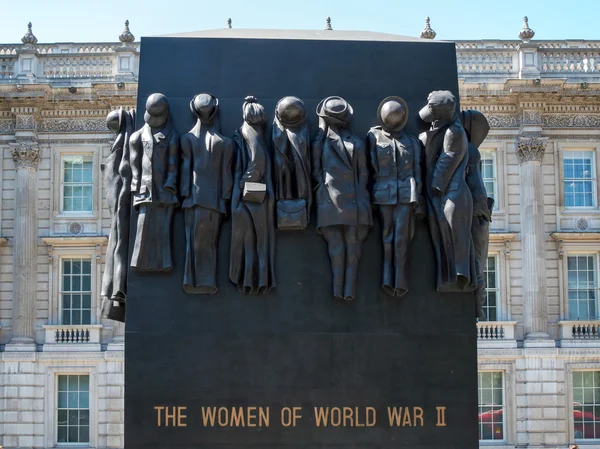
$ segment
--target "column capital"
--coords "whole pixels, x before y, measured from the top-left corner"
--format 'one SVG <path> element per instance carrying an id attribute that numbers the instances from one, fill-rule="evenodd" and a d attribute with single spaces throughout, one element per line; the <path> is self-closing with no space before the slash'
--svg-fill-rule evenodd
<path id="1" fill-rule="evenodd" d="M 548 142 L 548 138 L 542 138 L 520 137 L 517 142 L 517 154 L 521 165 L 528 162 L 541 162 L 543 158 L 546 148 Z"/>
<path id="2" fill-rule="evenodd" d="M 32 168 L 37 170 L 41 158 L 40 154 L 40 150 L 37 143 L 20 143 L 12 147 L 12 156 L 15 163 L 17 169 L 22 168 Z"/>

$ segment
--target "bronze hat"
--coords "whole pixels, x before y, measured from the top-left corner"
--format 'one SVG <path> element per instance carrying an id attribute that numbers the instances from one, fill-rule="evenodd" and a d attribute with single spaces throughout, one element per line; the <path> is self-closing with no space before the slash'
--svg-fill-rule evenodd
<path id="1" fill-rule="evenodd" d="M 402 97 L 396 96 L 388 96 L 381 102 L 378 108 L 377 112 L 377 116 L 380 123 L 385 131 L 392 132 L 396 132 L 402 130 L 405 126 L 408 120 L 409 114 L 408 106 L 406 102 Z M 391 102 L 396 102 L 401 106 L 404 111 L 404 116 L 401 122 L 395 127 L 391 128 L 385 124 L 382 116 L 382 112 L 384 105 Z"/>
<path id="2" fill-rule="evenodd" d="M 163 125 L 167 121 L 169 113 L 169 105 L 167 97 L 160 93 L 154 93 L 148 97 L 146 104 L 146 111 L 144 115 L 144 120 L 150 127 L 158 127 Z"/>
<path id="3" fill-rule="evenodd" d="M 456 103 L 456 99 L 450 91 L 432 91 L 428 97 L 428 103 L 419 111 L 419 115 L 423 121 L 430 123 L 436 120 L 445 119 L 450 119 L 455 116 Z"/>
<path id="4" fill-rule="evenodd" d="M 301 126 L 306 120 L 306 111 L 302 100 L 293 96 L 286 96 L 279 100 L 275 109 L 275 115 L 281 124 L 286 127 Z"/>
<path id="5" fill-rule="evenodd" d="M 341 97 L 337 96 L 331 96 L 322 100 L 318 105 L 316 111 L 318 116 L 323 118 L 328 122 L 332 124 L 342 124 L 344 125 L 349 123 L 353 115 L 353 111 L 352 106 Z"/>
<path id="6" fill-rule="evenodd" d="M 216 97 L 209 93 L 202 93 L 194 96 L 190 102 L 190 108 L 193 113 L 199 118 L 205 121 L 210 122 L 214 117 L 217 112 L 219 103 Z M 212 108 L 212 111 L 209 117 L 205 118 L 200 117 L 201 115 L 200 110 L 205 108 Z"/>

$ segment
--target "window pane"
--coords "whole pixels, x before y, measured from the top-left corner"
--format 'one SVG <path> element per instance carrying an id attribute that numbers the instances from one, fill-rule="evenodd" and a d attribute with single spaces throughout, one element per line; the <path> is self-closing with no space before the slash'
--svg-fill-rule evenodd
<path id="1" fill-rule="evenodd" d="M 574 435 L 575 439 L 592 439 L 600 437 L 600 432 L 596 431 L 600 429 L 600 371 L 575 371 L 573 374 L 573 396 L 574 400 L 573 409 Z"/>
<path id="2" fill-rule="evenodd" d="M 89 426 L 90 422 L 89 399 L 89 375 L 62 375 L 58 377 L 58 382 L 60 386 L 68 391 L 63 392 L 59 391 L 57 399 L 57 442 L 84 443 L 89 441 Z"/>
<path id="3" fill-rule="evenodd" d="M 564 199 L 566 207 L 596 207 L 595 194 L 595 184 L 596 186 L 593 151 L 566 151 L 564 155 L 563 167 L 564 179 Z"/>
<path id="4" fill-rule="evenodd" d="M 63 270 L 62 277 L 62 299 L 61 301 L 62 311 L 61 315 L 63 319 L 62 324 L 91 324 L 91 291 L 93 281 L 91 271 L 91 259 L 74 258 L 72 259 L 64 259 L 62 265 Z"/>
<path id="5" fill-rule="evenodd" d="M 58 426 L 57 438 L 57 442 L 60 443 L 66 443 L 67 441 L 67 429 L 69 429 L 65 426 Z"/>
<path id="6" fill-rule="evenodd" d="M 487 321 L 495 321 L 499 319 L 499 297 L 497 265 L 497 260 L 495 256 L 489 256 L 487 259 L 487 263 L 484 269 L 484 279 L 486 283 L 486 297 L 484 303 L 484 311 L 486 315 Z"/>
<path id="7" fill-rule="evenodd" d="M 574 320 L 589 319 L 595 319 L 597 315 L 597 304 L 596 291 L 598 287 L 596 269 L 596 255 L 574 255 L 567 258 L 568 300 L 569 298 L 569 318 Z"/>
<path id="8" fill-rule="evenodd" d="M 503 415 L 504 411 L 503 401 L 504 376 L 504 372 L 479 372 L 478 377 L 479 436 L 480 440 L 504 440 L 504 419 Z"/>

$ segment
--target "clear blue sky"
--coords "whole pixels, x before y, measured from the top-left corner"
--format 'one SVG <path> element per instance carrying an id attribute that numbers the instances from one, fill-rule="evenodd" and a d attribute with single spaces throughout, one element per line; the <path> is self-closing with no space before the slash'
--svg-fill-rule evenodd
<path id="1" fill-rule="evenodd" d="M 414 36 L 418 36 L 424 25 L 424 17 L 430 16 L 433 29 L 437 32 L 437 39 L 516 39 L 524 15 L 528 15 L 530 27 L 536 32 L 535 39 L 600 39 L 600 0 L 470 0 L 465 1 L 413 0 L 163 0 L 0 0 L 2 7 L 0 31 L 0 43 L 18 43 L 25 32 L 27 22 L 33 22 L 33 30 L 40 42 L 67 42 L 116 41 L 126 19 L 130 19 L 132 32 L 137 37 L 226 27 L 227 18 L 232 17 L 234 27 L 245 28 L 323 29 L 325 25 L 325 17 L 331 16 L 334 29 L 375 31 Z"/>

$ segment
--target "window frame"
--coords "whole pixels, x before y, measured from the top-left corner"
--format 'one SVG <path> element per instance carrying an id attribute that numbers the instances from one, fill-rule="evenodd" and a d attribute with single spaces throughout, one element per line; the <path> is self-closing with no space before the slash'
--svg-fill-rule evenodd
<path id="1" fill-rule="evenodd" d="M 478 440 L 480 446 L 495 447 L 510 445 L 514 444 L 517 440 L 516 431 L 516 406 L 517 402 L 515 380 L 516 364 L 516 360 L 510 360 L 499 362 L 494 355 L 492 359 L 486 359 L 486 354 L 479 354 L 478 359 L 478 372 L 496 372 L 501 371 L 504 373 L 503 380 L 504 419 L 503 440 Z M 479 408 L 479 388 L 478 390 L 478 410 Z"/>
<path id="2" fill-rule="evenodd" d="M 68 152 L 70 153 L 63 152 L 60 156 L 60 182 L 59 201 L 60 199 L 59 210 L 60 214 L 64 216 L 74 217 L 87 216 L 93 216 L 95 211 L 95 194 L 94 189 L 96 181 L 95 170 L 94 156 L 93 152 Z M 92 164 L 92 181 L 88 184 L 91 184 L 92 190 L 91 198 L 92 202 L 92 211 L 64 211 L 64 190 L 66 182 L 65 181 L 65 170 L 64 157 L 76 156 L 89 157 Z M 83 181 L 79 184 L 84 185 Z"/>
<path id="3" fill-rule="evenodd" d="M 565 283 L 564 290 L 565 296 L 564 300 L 566 307 L 565 320 L 572 321 L 596 321 L 600 320 L 600 312 L 598 308 L 600 305 L 600 300 L 598 297 L 600 293 L 600 268 L 599 264 L 600 260 L 600 256 L 599 251 L 591 249 L 586 251 L 581 250 L 577 251 L 572 250 L 566 253 L 562 258 L 565 259 L 564 266 L 564 273 Z M 579 256 L 590 256 L 594 258 L 595 267 L 596 285 L 594 289 L 596 294 L 595 302 L 596 300 L 596 316 L 591 318 L 572 318 L 570 315 L 570 300 L 569 296 L 568 273 L 569 273 L 568 266 L 568 261 L 569 257 L 576 257 Z"/>
<path id="4" fill-rule="evenodd" d="M 575 211 L 598 210 L 598 171 L 596 166 L 597 162 L 596 152 L 594 149 L 586 148 L 565 148 L 562 153 L 560 168 L 562 175 L 562 181 L 561 185 L 562 189 L 562 199 L 564 210 Z M 591 155 L 591 166 L 593 170 L 593 176 L 589 180 L 592 186 L 592 196 L 593 206 L 567 206 L 566 202 L 565 181 L 566 183 L 565 166 L 566 155 L 570 153 L 577 153 L 575 152 L 588 153 Z M 585 180 L 589 178 L 572 178 L 577 179 Z"/>
<path id="5" fill-rule="evenodd" d="M 45 446 L 50 448 L 55 447 L 78 448 L 82 447 L 89 448 L 97 447 L 98 437 L 98 415 L 97 390 L 98 392 L 97 377 L 98 371 L 97 366 L 79 366 L 75 367 L 63 366 L 48 366 L 46 369 L 46 394 L 45 398 L 46 406 L 45 410 L 52 410 L 52 413 L 45 413 L 45 438 L 46 442 Z M 61 375 L 88 375 L 89 377 L 89 442 L 85 443 L 58 443 L 58 376 Z"/>
<path id="6" fill-rule="evenodd" d="M 63 254 L 59 256 L 58 271 L 58 295 L 57 299 L 58 303 L 58 312 L 57 321 L 59 325 L 72 326 L 85 326 L 95 324 L 94 315 L 94 283 L 95 281 L 93 255 L 90 253 L 88 257 L 84 254 L 75 256 L 70 256 Z M 63 278 L 64 274 L 63 269 L 64 260 L 77 260 L 75 259 L 84 260 L 90 260 L 90 289 L 89 293 L 91 297 L 90 302 L 90 323 L 68 324 L 63 322 L 63 294 L 73 293 L 73 291 L 67 292 L 63 291 Z M 83 294 L 83 289 L 79 293 Z"/>
<path id="7" fill-rule="evenodd" d="M 55 420 L 56 438 L 58 441 L 58 429 L 59 425 L 58 416 L 60 410 L 67 410 L 67 412 L 71 410 L 82 410 L 81 408 L 73 409 L 67 406 L 67 408 L 59 408 L 58 400 L 60 391 L 59 386 L 59 379 L 62 375 L 63 377 L 80 376 L 88 376 L 88 408 L 87 406 L 88 414 L 88 421 L 91 413 L 89 400 L 90 392 L 90 385 L 91 377 L 87 374 L 57 373 L 55 377 L 56 379 L 56 388 L 54 409 L 55 415 Z M 85 447 L 89 446 L 91 434 L 90 433 L 91 422 L 88 422 L 88 440 L 87 442 L 60 442 L 56 441 L 56 446 L 68 446 Z M 67 426 L 67 430 L 70 426 Z M 79 425 L 76 427 L 80 427 Z"/>
<path id="8" fill-rule="evenodd" d="M 100 296 L 103 264 L 101 264 L 102 247 L 107 245 L 107 237 L 47 237 L 41 239 L 48 245 L 49 271 L 49 283 L 48 287 L 49 299 L 48 324 L 53 325 L 60 325 L 61 319 L 61 277 L 62 271 L 61 267 L 62 259 L 67 258 L 91 258 L 92 289 L 91 308 L 91 325 L 101 324 L 100 312 L 101 306 L 101 300 Z"/>
<path id="9" fill-rule="evenodd" d="M 578 444 L 595 445 L 600 444 L 600 438 L 590 439 L 575 439 L 574 418 L 574 408 L 573 404 L 574 396 L 573 386 L 574 388 L 573 375 L 573 371 L 600 371 L 600 363 L 596 362 L 573 362 L 565 361 L 565 387 L 567 422 L 567 430 L 566 428 L 567 441 L 572 441 Z"/>
<path id="10" fill-rule="evenodd" d="M 558 229 L 567 229 L 561 221 L 561 214 L 567 218 L 574 216 L 587 216 L 600 214 L 600 207 L 598 203 L 600 198 L 599 194 L 600 192 L 600 159 L 598 156 L 600 149 L 600 145 L 592 141 L 557 141 L 554 146 L 555 160 L 555 179 L 557 183 L 556 202 Z M 594 191 L 596 206 L 592 207 L 566 207 L 564 184 L 564 157 L 566 153 L 572 151 L 588 151 L 592 152 L 594 162 L 593 165 L 595 172 L 595 176 Z"/>
<path id="11" fill-rule="evenodd" d="M 89 220 L 102 220 L 102 214 L 103 202 L 102 189 L 100 184 L 101 178 L 100 162 L 104 152 L 104 146 L 92 142 L 89 144 L 71 144 L 59 146 L 52 146 L 53 160 L 51 178 L 54 182 L 49 186 L 52 190 L 50 195 L 51 201 L 52 218 L 55 220 L 67 220 L 80 219 L 85 222 Z M 92 212 L 64 211 L 63 208 L 64 170 L 63 159 L 64 156 L 73 156 L 77 155 L 92 156 Z"/>
<path id="12" fill-rule="evenodd" d="M 494 174 L 493 183 L 495 191 L 494 192 L 494 201 L 493 212 L 499 212 L 500 210 L 499 176 L 498 152 L 497 148 L 481 148 L 480 152 L 482 163 L 482 177 L 485 184 L 486 179 L 491 179 L 489 178 L 483 178 L 483 159 L 490 160 L 483 157 L 490 154 L 492 162 Z M 488 194 L 489 197 L 489 191 Z"/>
<path id="13" fill-rule="evenodd" d="M 480 390 L 479 383 L 479 375 L 485 373 L 502 373 L 502 433 L 503 439 L 479 439 L 480 444 L 481 443 L 491 444 L 506 443 L 506 432 L 507 428 L 505 412 L 506 410 L 506 391 L 505 370 L 478 370 L 478 391 L 477 389 L 478 397 L 478 416 L 481 405 L 479 399 Z M 479 433 L 479 428 L 480 424 L 478 419 L 478 435 Z"/>

